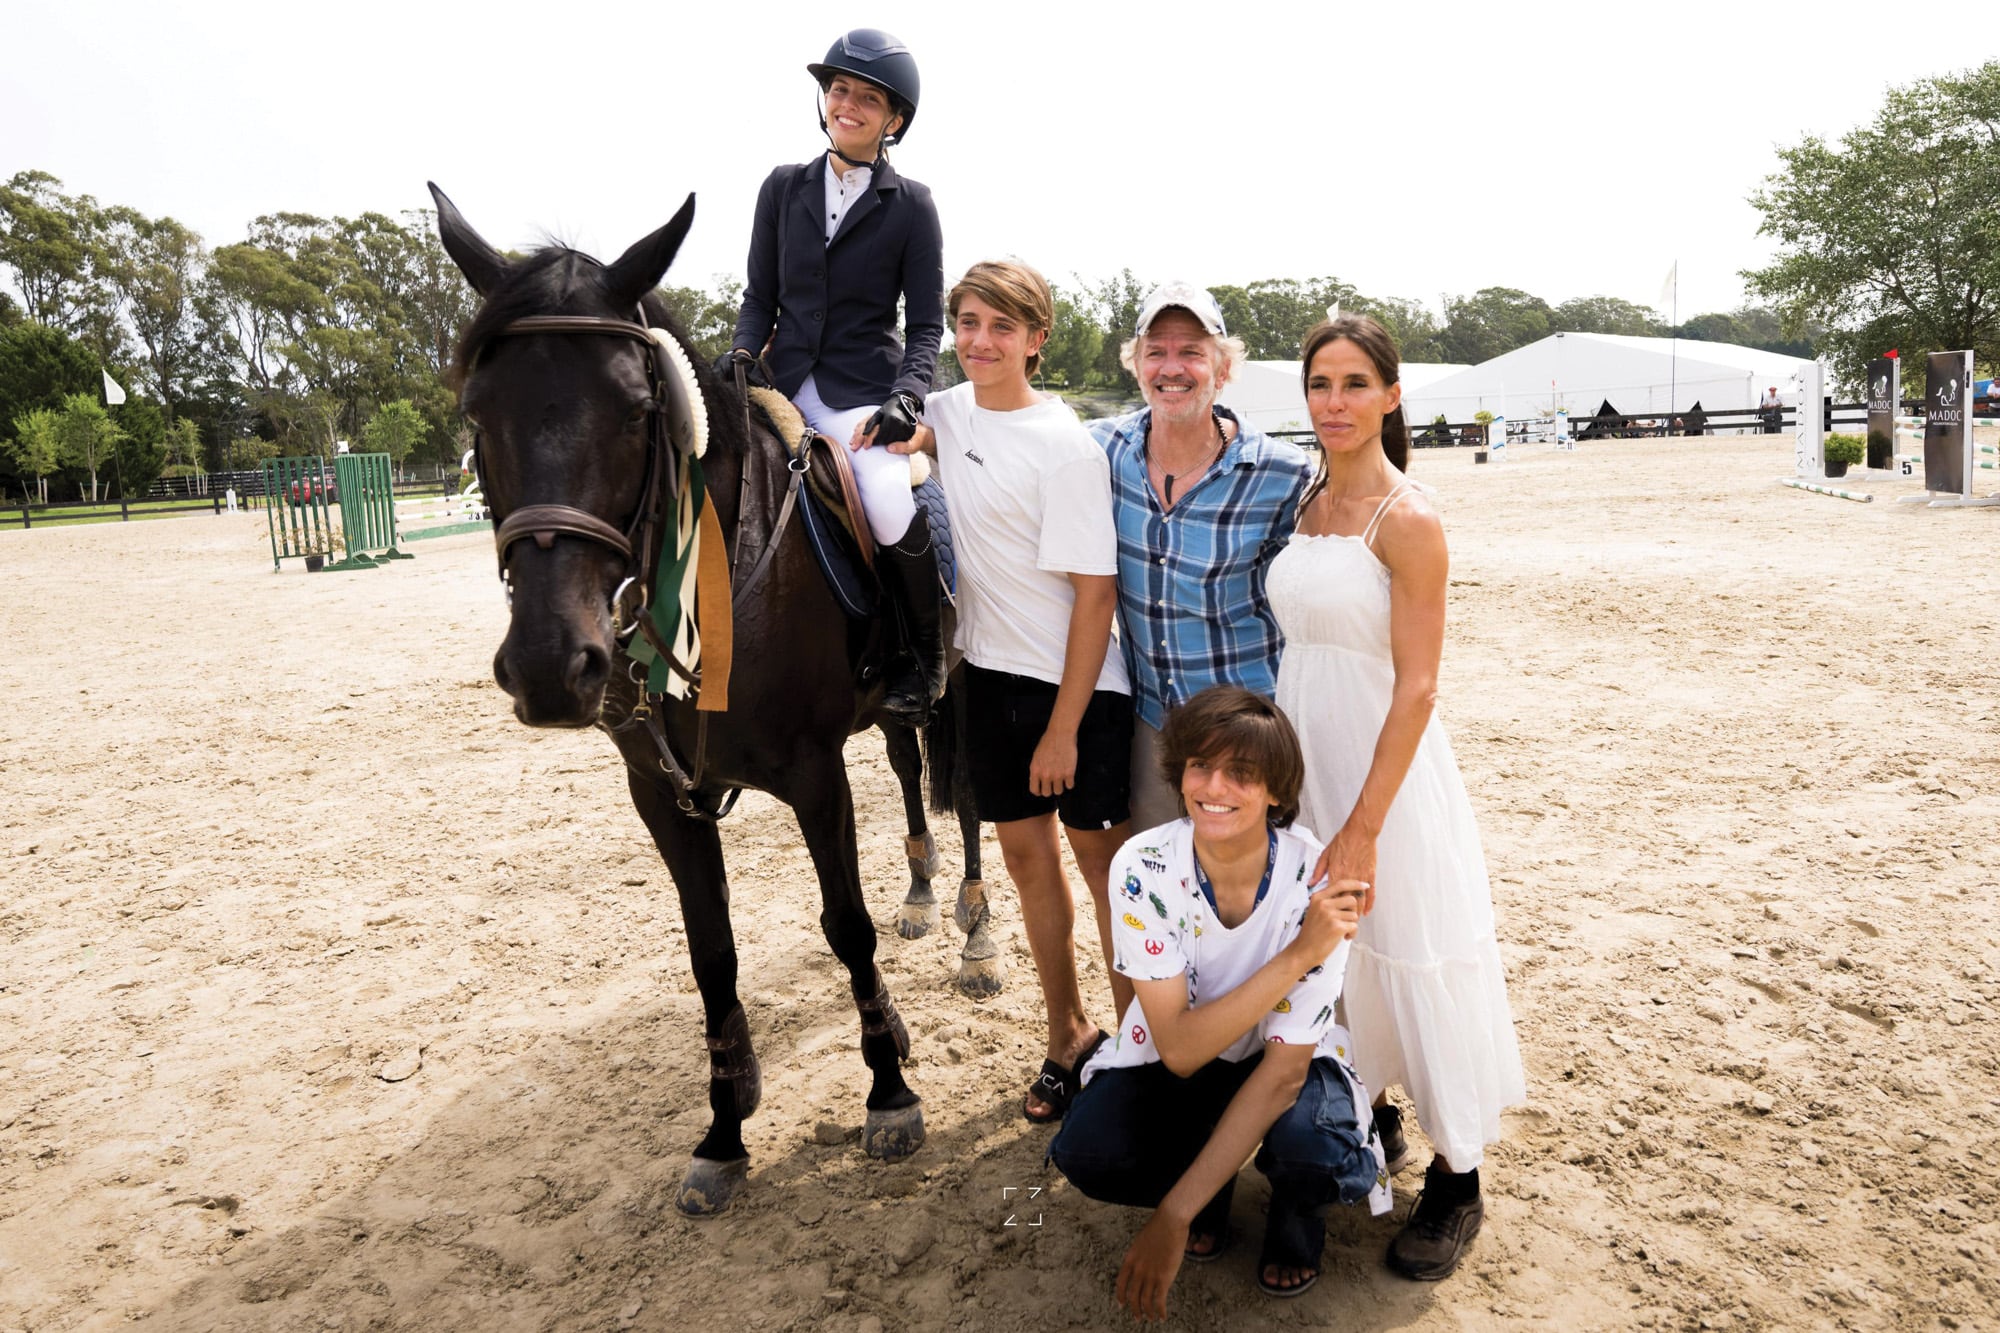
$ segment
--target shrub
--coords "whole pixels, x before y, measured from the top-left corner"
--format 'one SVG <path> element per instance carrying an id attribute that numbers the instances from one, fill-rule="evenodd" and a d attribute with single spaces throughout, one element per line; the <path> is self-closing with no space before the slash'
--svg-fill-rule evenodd
<path id="1" fill-rule="evenodd" d="M 1850 465 L 1861 463 L 1865 453 L 1864 440 L 1860 436 L 1835 433 L 1824 437 L 1824 458 L 1827 463 L 1833 464 L 1844 463 Z"/>

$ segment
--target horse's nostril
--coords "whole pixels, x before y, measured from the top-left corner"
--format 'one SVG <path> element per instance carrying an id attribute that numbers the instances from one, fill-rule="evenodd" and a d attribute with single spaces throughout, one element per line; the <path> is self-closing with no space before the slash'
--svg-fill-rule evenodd
<path id="1" fill-rule="evenodd" d="M 603 687 L 609 676 L 609 655 L 603 648 L 593 644 L 583 646 L 572 654 L 565 679 L 572 692 L 579 694 L 591 693 Z"/>
<path id="2" fill-rule="evenodd" d="M 512 675 L 508 667 L 504 645 L 494 656 L 493 671 L 496 682 L 509 697 L 516 695 L 516 691 Z"/>

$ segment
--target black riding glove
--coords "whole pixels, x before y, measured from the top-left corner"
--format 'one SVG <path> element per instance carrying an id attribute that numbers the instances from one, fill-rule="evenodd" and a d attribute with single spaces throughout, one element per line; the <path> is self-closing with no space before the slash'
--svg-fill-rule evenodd
<path id="1" fill-rule="evenodd" d="M 890 445 L 904 442 L 912 438 L 921 418 L 921 409 L 912 395 L 900 391 L 893 394 L 865 423 L 864 433 L 873 432 L 873 445 Z"/>
<path id="2" fill-rule="evenodd" d="M 744 365 L 746 372 L 746 384 L 762 388 L 773 388 L 761 362 L 751 351 L 738 348 L 730 351 L 717 358 L 712 367 L 715 374 L 725 385 L 734 386 L 737 364 Z"/>

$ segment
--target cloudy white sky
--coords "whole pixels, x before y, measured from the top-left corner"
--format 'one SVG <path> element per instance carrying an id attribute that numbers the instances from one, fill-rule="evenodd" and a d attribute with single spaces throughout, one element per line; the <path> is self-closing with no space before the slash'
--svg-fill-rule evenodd
<path id="1" fill-rule="evenodd" d="M 1598 293 L 1654 304 L 1669 265 L 1679 260 L 1681 316 L 1740 302 L 1739 271 L 1769 255 L 1746 196 L 1776 165 L 1774 149 L 1812 132 L 1834 137 L 1871 116 L 1886 86 L 1974 65 L 2000 54 L 2000 24 L 1936 48 L 1913 21 L 1871 37 L 1861 3 L 1405 3 L 1001 4 L 572 0 L 477 5 L 374 0 L 324 6 L 233 0 L 71 0 L 9 7 L 0 90 L 0 177 L 39 167 L 79 192 L 183 220 L 216 245 L 240 239 L 250 218 L 278 210 L 347 215 L 424 207 L 426 178 L 437 180 L 493 242 L 525 247 L 546 231 L 607 256 L 666 219 L 689 190 L 699 194 L 697 222 L 672 279 L 697 286 L 740 271 L 757 184 L 776 162 L 805 160 L 821 148 L 805 65 L 847 26 L 887 27 L 913 47 L 925 76 L 923 105 L 897 168 L 933 187 L 944 220 L 948 274 L 982 257 L 1016 254 L 1056 278 L 1183 275 L 1208 285 L 1333 274 L 1369 292 L 1428 301 L 1490 285 L 1520 286 L 1553 302 Z"/>

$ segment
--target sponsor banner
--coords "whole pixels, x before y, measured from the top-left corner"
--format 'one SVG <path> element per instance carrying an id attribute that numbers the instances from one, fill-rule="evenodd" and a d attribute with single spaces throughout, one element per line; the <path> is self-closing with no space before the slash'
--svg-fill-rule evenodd
<path id="1" fill-rule="evenodd" d="M 1890 469 L 1894 462 L 1895 419 L 1901 405 L 1899 359 L 1883 356 L 1868 362 L 1866 400 L 1867 420 L 1866 467 Z"/>
<path id="2" fill-rule="evenodd" d="M 1813 405 L 1823 403 L 1823 369 L 1817 362 L 1808 362 L 1794 376 L 1799 405 L 1796 415 L 1795 442 L 1795 473 L 1797 477 L 1817 481 L 1824 479 L 1824 413 L 1813 409 Z"/>
<path id="3" fill-rule="evenodd" d="M 1924 447 L 1926 491 L 1971 496 L 1974 465 L 1971 422 L 1972 374 L 1972 352 L 1966 351 L 1931 353 L 1927 359 L 1927 378 Z"/>

